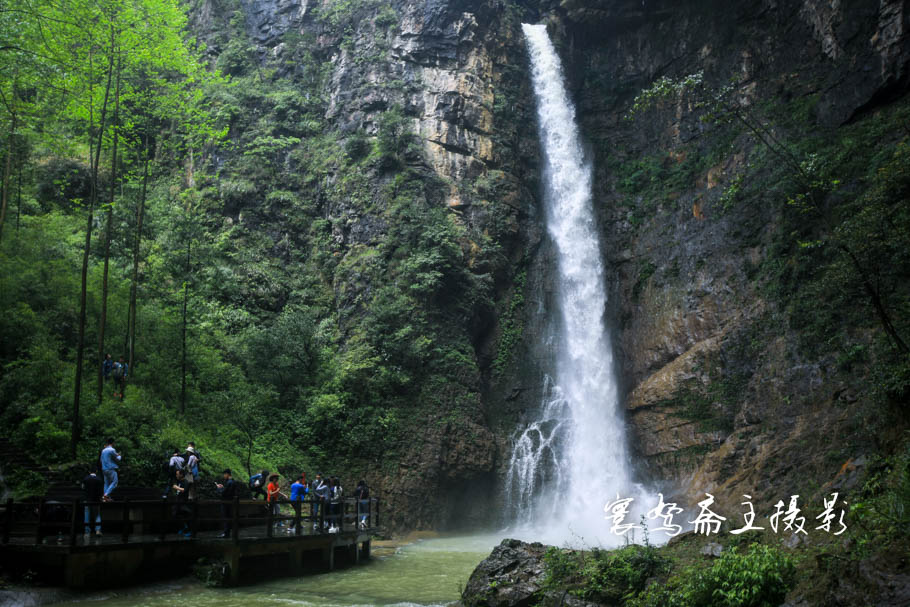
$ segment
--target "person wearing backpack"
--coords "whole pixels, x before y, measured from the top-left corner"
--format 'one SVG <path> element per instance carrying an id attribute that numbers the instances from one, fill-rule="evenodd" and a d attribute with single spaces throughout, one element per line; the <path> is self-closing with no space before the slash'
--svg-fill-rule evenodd
<path id="1" fill-rule="evenodd" d="M 201 458 L 196 450 L 193 442 L 189 442 L 184 454 L 185 463 L 186 481 L 189 488 L 188 499 L 192 500 L 196 499 L 199 471 L 199 465 Z"/>
<path id="2" fill-rule="evenodd" d="M 170 457 L 166 466 L 166 472 L 168 477 L 168 481 L 162 499 L 166 499 L 168 496 L 176 480 L 176 472 L 179 470 L 183 471 L 185 468 L 185 460 L 178 450 L 176 448 L 171 450 L 172 455 Z"/>
<path id="3" fill-rule="evenodd" d="M 357 500 L 357 506 L 358 514 L 360 517 L 360 528 L 364 530 L 367 526 L 367 514 L 369 511 L 369 488 L 362 478 L 357 485 L 354 492 L 354 496 Z"/>
<path id="4" fill-rule="evenodd" d="M 112 370 L 112 374 L 115 384 L 115 391 L 114 396 L 122 401 L 125 388 L 125 382 L 128 376 L 128 365 L 121 356 L 118 361 L 113 363 Z"/>
<path id="5" fill-rule="evenodd" d="M 103 379 L 106 381 L 110 379 L 110 377 L 113 367 L 114 362 L 110 353 L 106 354 L 102 364 Z"/>
<path id="6" fill-rule="evenodd" d="M 265 499 L 267 496 L 265 488 L 269 474 L 268 470 L 263 469 L 260 473 L 254 475 L 249 478 L 249 487 L 252 493 L 252 499 L 256 499 L 256 495 L 261 495 Z"/>
<path id="7" fill-rule="evenodd" d="M 312 517 L 314 521 L 313 529 L 318 529 L 319 525 L 318 520 L 320 509 L 327 499 L 328 493 L 328 486 L 320 473 L 317 473 L 313 483 L 312 490 L 314 497 L 312 504 Z M 328 514 L 328 512 L 324 510 L 324 514 Z"/>

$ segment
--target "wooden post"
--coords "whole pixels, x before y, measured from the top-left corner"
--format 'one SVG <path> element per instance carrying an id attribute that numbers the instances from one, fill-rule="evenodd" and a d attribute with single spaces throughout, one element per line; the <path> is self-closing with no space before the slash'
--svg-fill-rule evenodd
<path id="1" fill-rule="evenodd" d="M 44 512 L 45 500 L 43 497 L 38 504 L 38 512 L 37 525 L 35 533 L 35 543 L 39 545 L 42 544 L 43 538 L 43 531 L 42 527 Z"/>
<path id="2" fill-rule="evenodd" d="M 191 525 L 190 533 L 190 537 L 195 540 L 196 537 L 198 524 L 199 514 L 199 499 L 193 501 L 193 509 Z"/>
<path id="3" fill-rule="evenodd" d="M 8 498 L 6 502 L 5 524 L 2 539 L 2 543 L 5 544 L 9 543 L 12 528 L 14 519 L 14 502 L 13 498 Z"/>
<path id="4" fill-rule="evenodd" d="M 292 575 L 301 575 L 303 568 L 303 553 L 301 549 L 293 548 L 289 554 L 289 563 Z"/>
<path id="5" fill-rule="evenodd" d="M 325 511 L 327 507 L 328 503 L 326 500 L 321 500 L 319 511 L 319 533 L 321 534 L 325 532 Z"/>
<path id="6" fill-rule="evenodd" d="M 374 499 L 370 498 L 366 501 L 368 502 L 367 507 L 367 520 L 366 520 L 368 529 L 373 527 L 373 510 L 372 505 Z"/>
<path id="7" fill-rule="evenodd" d="M 229 581 L 231 585 L 237 585 L 239 578 L 239 572 L 240 554 L 239 549 L 235 548 L 226 556 L 229 563 Z"/>
<path id="8" fill-rule="evenodd" d="M 76 539 L 78 530 L 79 518 L 79 500 L 77 499 L 73 501 L 72 507 L 69 544 L 71 547 L 76 545 Z"/>
<path id="9" fill-rule="evenodd" d="M 380 526 L 380 502 L 377 496 L 376 501 L 376 512 L 375 521 L 374 523 L 377 528 Z"/>
<path id="10" fill-rule="evenodd" d="M 328 547 L 323 548 L 323 563 L 328 570 L 331 571 L 334 569 L 334 541 L 327 546 Z"/>
<path id="11" fill-rule="evenodd" d="M 295 517 L 294 522 L 295 536 L 301 535 L 301 526 L 302 522 L 301 511 L 303 507 L 303 502 L 300 500 L 298 500 L 295 505 Z"/>
<path id="12" fill-rule="evenodd" d="M 121 515 L 121 543 L 128 543 L 129 539 L 129 534 L 131 530 L 130 515 L 130 500 L 126 499 L 123 503 Z"/>
<path id="13" fill-rule="evenodd" d="M 371 557 L 371 540 L 363 541 L 363 558 L 368 561 Z"/>
<path id="14" fill-rule="evenodd" d="M 159 534 L 159 540 L 164 541 L 167 532 L 168 522 L 168 511 L 169 513 L 168 505 L 166 496 L 161 501 L 161 524 Z"/>
<path id="15" fill-rule="evenodd" d="M 232 542 L 236 545 L 239 541 L 239 495 L 235 495 L 233 503 L 232 516 Z"/>
<path id="16" fill-rule="evenodd" d="M 271 501 L 267 501 L 267 515 L 266 520 L 267 526 L 266 533 L 266 537 L 271 538 L 273 535 L 272 527 L 273 521 L 273 514 L 272 510 L 273 502 Z"/>

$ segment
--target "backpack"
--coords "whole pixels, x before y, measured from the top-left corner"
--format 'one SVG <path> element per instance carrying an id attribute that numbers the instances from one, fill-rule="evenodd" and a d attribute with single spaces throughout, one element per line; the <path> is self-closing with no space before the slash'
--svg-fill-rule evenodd
<path id="1" fill-rule="evenodd" d="M 261 487 L 262 474 L 256 474 L 258 475 L 251 476 L 249 480 L 249 489 L 254 490 Z"/>
<path id="2" fill-rule="evenodd" d="M 116 364 L 113 369 L 112 376 L 116 379 L 121 379 L 124 375 L 124 366 L 121 364 Z"/>
<path id="3" fill-rule="evenodd" d="M 359 499 L 364 500 L 369 498 L 369 491 L 368 486 L 365 484 L 360 487 L 359 495 Z"/>
<path id="4" fill-rule="evenodd" d="M 173 476 L 178 469 L 183 469 L 181 465 L 175 465 L 171 463 L 172 459 L 173 459 L 173 455 L 168 456 L 168 461 L 163 465 L 166 471 Z"/>

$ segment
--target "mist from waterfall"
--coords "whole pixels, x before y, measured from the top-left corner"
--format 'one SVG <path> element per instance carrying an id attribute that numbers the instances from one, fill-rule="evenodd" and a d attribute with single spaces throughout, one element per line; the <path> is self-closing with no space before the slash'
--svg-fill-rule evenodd
<path id="1" fill-rule="evenodd" d="M 624 539 L 610 533 L 610 523 L 604 516 L 604 503 L 619 497 L 634 497 L 641 506 L 643 489 L 632 481 L 609 334 L 604 322 L 606 295 L 600 247 L 591 201 L 592 167 L 586 160 L 575 120 L 575 111 L 566 91 L 560 61 L 544 25 L 522 25 L 530 56 L 544 164 L 542 178 L 547 230 L 556 252 L 557 282 L 554 286 L 558 309 L 549 311 L 554 317 L 556 355 L 553 371 L 543 379 L 543 400 L 537 419 L 516 433 L 506 484 L 506 493 L 514 534 L 557 545 L 617 545 Z M 638 512 L 634 512 L 625 522 L 637 523 Z"/>

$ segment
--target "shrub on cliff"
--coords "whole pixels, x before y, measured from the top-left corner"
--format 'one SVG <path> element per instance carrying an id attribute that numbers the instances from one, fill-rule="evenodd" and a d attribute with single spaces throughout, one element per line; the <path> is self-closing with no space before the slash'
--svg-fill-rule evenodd
<path id="1" fill-rule="evenodd" d="M 795 568 L 793 560 L 774 547 L 763 545 L 753 544 L 748 554 L 739 554 L 735 547 L 724 553 L 708 570 L 698 573 L 691 579 L 686 595 L 692 605 L 724 607 L 751 607 L 776 606 L 782 603 L 794 580 Z"/>
<path id="2" fill-rule="evenodd" d="M 604 551 L 595 549 L 589 552 L 568 552 L 551 547 L 543 557 L 548 570 L 544 583 L 544 590 L 554 590 L 568 587 L 573 594 L 585 599 L 607 604 L 615 604 L 633 597 L 644 589 L 648 581 L 666 570 L 667 560 L 659 555 L 655 547 L 648 545 L 630 545 L 618 550 Z"/>
<path id="3" fill-rule="evenodd" d="M 774 607 L 782 603 L 794 582 L 795 568 L 793 560 L 777 548 L 765 545 L 752 544 L 748 553 L 741 553 L 734 547 L 717 559 L 709 569 L 690 569 L 679 577 L 671 578 L 668 584 L 652 584 L 642 595 L 626 604 L 642 607 Z"/>

